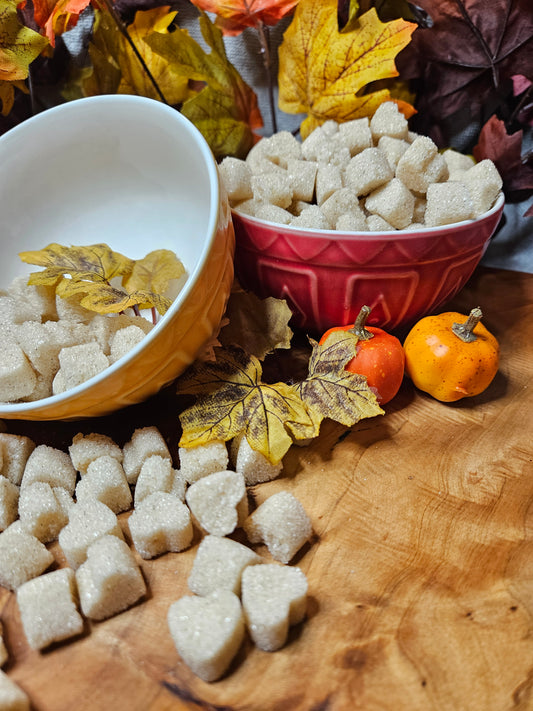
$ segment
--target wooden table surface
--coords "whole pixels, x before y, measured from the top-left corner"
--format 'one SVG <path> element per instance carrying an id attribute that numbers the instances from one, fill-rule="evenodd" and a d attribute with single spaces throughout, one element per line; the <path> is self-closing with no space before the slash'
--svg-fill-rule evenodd
<path id="1" fill-rule="evenodd" d="M 299 498 L 312 519 L 315 536 L 295 560 L 309 580 L 307 620 L 292 630 L 287 646 L 275 653 L 260 652 L 246 639 L 226 678 L 208 685 L 194 676 L 177 655 L 167 628 L 166 613 L 171 603 L 188 592 L 187 581 L 199 536 L 190 550 L 140 562 L 149 588 L 148 600 L 109 620 L 88 625 L 83 636 L 42 653 L 30 650 L 24 637 L 14 595 L 0 588 L 0 611 L 11 660 L 5 671 L 29 694 L 34 711 L 161 711 L 182 709 L 224 711 L 525 711 L 533 707 L 533 334 L 533 275 L 480 269 L 450 307 L 466 313 L 475 305 L 482 306 L 485 324 L 501 342 L 501 369 L 489 389 L 480 397 L 444 405 L 417 391 L 406 381 L 384 416 L 364 421 L 351 429 L 327 421 L 319 438 L 306 447 L 293 447 L 286 457 L 281 478 L 252 488 L 250 497 L 258 503 L 279 490 L 289 490 Z M 159 425 L 174 452 L 179 438 L 178 403 L 171 388 L 151 401 L 108 418 L 80 423 L 7 423 L 9 432 L 28 434 L 38 442 L 66 448 L 77 431 L 111 432 L 123 444 L 136 426 Z M 120 519 L 127 534 L 126 513 Z"/>

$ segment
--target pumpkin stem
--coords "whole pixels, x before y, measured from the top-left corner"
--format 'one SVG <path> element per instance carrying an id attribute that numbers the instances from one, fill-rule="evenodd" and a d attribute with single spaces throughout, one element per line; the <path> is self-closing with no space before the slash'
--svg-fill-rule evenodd
<path id="1" fill-rule="evenodd" d="M 357 336 L 358 340 L 369 340 L 375 336 L 365 328 L 366 322 L 371 311 L 370 307 L 364 305 L 361 309 L 356 319 L 353 327 L 349 331 Z"/>
<path id="2" fill-rule="evenodd" d="M 476 326 L 480 321 L 482 317 L 482 312 L 479 307 L 475 307 L 471 311 L 465 323 L 453 323 L 452 328 L 453 333 L 465 342 L 474 342 L 478 337 L 472 332 Z"/>

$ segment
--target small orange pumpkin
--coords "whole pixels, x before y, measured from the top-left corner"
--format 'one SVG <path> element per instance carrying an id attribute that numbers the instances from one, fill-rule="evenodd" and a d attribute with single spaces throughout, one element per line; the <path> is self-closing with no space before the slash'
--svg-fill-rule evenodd
<path id="1" fill-rule="evenodd" d="M 409 332 L 404 342 L 404 348 L 406 360 L 406 371 L 416 387 L 440 401 L 450 402 L 477 395 L 484 391 L 490 384 L 499 368 L 499 345 L 497 339 L 481 324 L 482 313 L 480 308 L 473 308 L 468 317 L 456 312 L 447 312 L 422 318 Z"/>

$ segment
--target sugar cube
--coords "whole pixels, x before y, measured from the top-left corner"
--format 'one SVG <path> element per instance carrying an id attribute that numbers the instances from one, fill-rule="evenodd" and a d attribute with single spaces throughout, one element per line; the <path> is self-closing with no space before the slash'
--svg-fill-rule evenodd
<path id="1" fill-rule="evenodd" d="M 366 195 L 376 188 L 392 179 L 394 173 L 383 152 L 376 147 L 371 147 L 364 150 L 353 157 L 344 172 L 346 187 L 351 187 L 357 196 Z"/>
<path id="2" fill-rule="evenodd" d="M 475 161 L 472 156 L 463 154 L 453 149 L 448 149 L 443 151 L 442 155 L 447 164 L 450 175 L 454 173 L 466 171 L 475 165 Z"/>
<path id="3" fill-rule="evenodd" d="M 20 612 L 23 629 L 30 646 L 34 649 L 43 649 L 55 642 L 59 642 L 79 634 L 83 631 L 83 620 L 78 611 L 78 597 L 74 572 L 69 568 L 63 568 L 40 576 L 25 583 L 17 589 L 16 597 Z"/>
<path id="4" fill-rule="evenodd" d="M 207 532 L 214 535 L 224 536 L 233 532 L 244 520 L 248 513 L 248 503 L 244 478 L 242 474 L 228 470 L 213 473 L 193 483 L 187 490 L 185 498 L 191 512 L 202 528 Z"/>
<path id="5" fill-rule="evenodd" d="M 28 696 L 4 671 L 0 670 L 0 708 L 4 711 L 30 711 L 30 704 Z"/>
<path id="6" fill-rule="evenodd" d="M 35 444 L 31 438 L 23 435 L 18 435 L 0 432 L 0 450 L 2 454 L 2 467 L 1 472 L 9 481 L 18 486 L 20 485 L 28 458 L 35 448 Z"/>
<path id="7" fill-rule="evenodd" d="M 502 179 L 492 161 L 488 159 L 484 159 L 468 170 L 461 175 L 461 180 L 468 188 L 473 205 L 473 218 L 481 215 L 492 207 L 499 194 L 502 187 Z"/>
<path id="8" fill-rule="evenodd" d="M 17 589 L 20 585 L 44 572 L 55 561 L 52 553 L 34 536 L 23 530 L 17 521 L 0 534 L 0 585 L 12 590 Z"/>
<path id="9" fill-rule="evenodd" d="M 415 198 L 408 188 L 397 178 L 392 178 L 389 182 L 381 186 L 369 194 L 365 201 L 365 207 L 370 213 L 379 215 L 396 229 L 403 229 L 410 224 L 412 220 Z"/>
<path id="10" fill-rule="evenodd" d="M 181 473 L 177 470 L 172 468 L 172 464 L 169 460 L 158 455 L 153 455 L 146 460 L 143 464 L 135 486 L 135 491 L 134 500 L 136 505 L 149 495 L 157 491 L 162 491 L 174 495 L 184 502 L 185 496 L 186 483 Z"/>
<path id="11" fill-rule="evenodd" d="M 92 543 L 106 535 L 113 535 L 122 540 L 123 536 L 117 517 L 109 507 L 97 500 L 89 499 L 83 502 L 76 503 L 70 510 L 69 522 L 59 533 L 58 539 L 68 564 L 76 570 L 86 559 L 88 548 Z"/>
<path id="12" fill-rule="evenodd" d="M 193 528 L 189 508 L 174 495 L 164 492 L 154 492 L 138 503 L 130 516 L 128 522 L 133 543 L 135 548 L 144 559 L 149 559 L 167 552 L 178 552 L 188 547 L 193 539 Z"/>
<path id="13" fill-rule="evenodd" d="M 400 158 L 396 167 L 396 177 L 400 179 L 406 187 L 415 192 L 425 194 L 430 184 L 447 180 L 449 173 L 447 165 L 434 142 L 429 137 L 421 136 L 414 140 Z"/>
<path id="14" fill-rule="evenodd" d="M 248 486 L 273 480 L 279 475 L 282 469 L 282 462 L 273 465 L 262 453 L 252 449 L 245 435 L 243 434 L 233 439 L 231 445 L 231 458 L 234 464 L 234 468 L 236 472 L 243 475 L 246 485 Z"/>
<path id="15" fill-rule="evenodd" d="M 72 463 L 76 470 L 83 476 L 86 472 L 90 463 L 102 456 L 109 456 L 114 457 L 120 464 L 123 460 L 123 453 L 121 447 L 117 444 L 108 436 L 103 434 L 95 433 L 84 434 L 80 432 L 75 435 L 68 450 Z"/>
<path id="16" fill-rule="evenodd" d="M 8 287 L 6 292 L 16 301 L 19 318 L 19 323 L 28 320 L 35 320 L 40 321 L 55 320 L 57 317 L 57 313 L 55 301 L 55 289 L 53 286 L 28 284 L 28 275 L 21 275 L 14 278 Z"/>
<path id="17" fill-rule="evenodd" d="M 378 141 L 378 147 L 385 155 L 391 167 L 395 169 L 401 156 L 403 155 L 409 146 L 409 144 L 406 140 L 394 138 L 384 134 Z"/>
<path id="18" fill-rule="evenodd" d="M 285 171 L 282 173 L 266 173 L 252 174 L 251 182 L 254 198 L 264 202 L 270 203 L 282 208 L 286 208 L 291 204 L 293 192 L 289 174 Z"/>
<path id="19" fill-rule="evenodd" d="M 328 199 L 321 204 L 321 210 L 331 225 L 335 225 L 339 217 L 344 214 L 352 212 L 355 213 L 360 212 L 362 217 L 364 217 L 359 204 L 359 200 L 357 196 L 351 188 L 342 188 L 332 193 Z"/>
<path id="20" fill-rule="evenodd" d="M 214 681 L 220 678 L 228 669 L 243 640 L 245 632 L 244 618 L 239 598 L 230 590 L 216 590 L 205 597 L 193 596 L 185 596 L 179 599 L 170 606 L 167 618 L 169 630 L 179 654 L 190 669 L 198 676 L 206 682 Z"/>
<path id="21" fill-rule="evenodd" d="M 393 231 L 396 229 L 383 218 L 379 215 L 374 214 L 370 214 L 366 219 L 367 229 L 371 231 Z"/>
<path id="22" fill-rule="evenodd" d="M 352 157 L 367 148 L 372 147 L 372 136 L 368 117 L 352 120 L 339 124 L 339 139 L 349 150 Z"/>
<path id="23" fill-rule="evenodd" d="M 96 341 L 62 348 L 59 353 L 59 362 L 60 366 L 58 372 L 62 376 L 56 383 L 57 373 L 52 384 L 54 394 L 69 390 L 85 382 L 105 370 L 109 366 L 110 361 Z"/>
<path id="24" fill-rule="evenodd" d="M 291 221 L 292 217 L 291 213 L 287 210 L 271 203 L 262 203 L 258 205 L 254 216 L 263 220 L 280 224 L 287 224 Z"/>
<path id="25" fill-rule="evenodd" d="M 179 447 L 180 470 L 188 483 L 193 483 L 201 478 L 218 471 L 222 471 L 227 469 L 229 459 L 226 444 L 221 441 L 213 441 L 207 444 L 189 448 Z"/>
<path id="26" fill-rule="evenodd" d="M 263 154 L 267 159 L 284 168 L 287 168 L 287 163 L 289 159 L 301 159 L 301 143 L 288 131 L 282 130 L 269 137 L 261 139 Z"/>
<path id="27" fill-rule="evenodd" d="M 251 198 L 254 195 L 251 187 L 251 177 L 252 173 L 250 167 L 245 161 L 235 157 L 227 156 L 221 162 L 218 166 L 222 181 L 228 194 L 228 197 L 231 203 L 238 202 Z"/>
<path id="28" fill-rule="evenodd" d="M 301 228 L 318 229 L 331 229 L 331 225 L 318 205 L 310 204 L 300 212 L 301 213 L 292 219 L 290 224 Z"/>
<path id="29" fill-rule="evenodd" d="M 341 170 L 339 167 L 333 164 L 320 163 L 317 170 L 316 177 L 316 196 L 317 204 L 320 205 L 325 201 L 336 191 L 343 187 L 343 182 Z"/>
<path id="30" fill-rule="evenodd" d="M 70 509 L 74 504 L 73 500 L 67 491 L 61 487 L 52 487 L 49 483 L 37 481 L 22 488 L 20 493 L 19 506 L 19 517 L 24 529 L 44 543 L 56 540 L 61 530 L 68 522 Z"/>
<path id="31" fill-rule="evenodd" d="M 16 342 L 8 340 L 3 340 L 2 357 L 0 364 L 0 401 L 7 402 L 13 402 L 30 396 L 36 385 L 36 376 L 28 359 L 21 348 Z"/>
<path id="32" fill-rule="evenodd" d="M 144 317 L 123 313 L 121 314 L 96 314 L 90 323 L 88 327 L 91 339 L 96 341 L 105 355 L 110 355 L 111 349 L 111 343 L 116 333 L 120 330 L 135 326 L 143 331 L 144 335 L 148 333 L 153 329 L 153 323 Z"/>
<path id="33" fill-rule="evenodd" d="M 301 200 L 309 203 L 313 198 L 318 165 L 316 162 L 297 159 L 289 159 L 287 162 L 287 172 L 291 181 L 292 188 L 293 200 Z"/>
<path id="34" fill-rule="evenodd" d="M 427 203 L 425 213 L 425 222 L 428 227 L 449 224 L 469 219 L 473 216 L 474 208 L 470 192 L 464 183 L 452 181 L 448 181 L 444 183 L 435 183 L 428 186 L 427 195 Z"/>
<path id="35" fill-rule="evenodd" d="M 135 430 L 130 440 L 126 442 L 123 448 L 123 465 L 129 484 L 135 484 L 141 469 L 142 465 L 150 456 L 157 455 L 170 460 L 171 456 L 167 445 L 160 431 L 154 426 L 148 426 Z"/>
<path id="36" fill-rule="evenodd" d="M 124 328 L 117 330 L 110 340 L 110 344 L 109 363 L 114 363 L 127 354 L 144 339 L 145 335 L 144 331 L 136 325 L 131 325 Z"/>
<path id="37" fill-rule="evenodd" d="M 0 531 L 4 530 L 17 519 L 18 513 L 19 488 L 4 476 L 0 475 Z"/>
<path id="38" fill-rule="evenodd" d="M 381 103 L 370 120 L 370 128 L 374 142 L 378 142 L 381 137 L 386 135 L 393 138 L 402 139 L 406 138 L 408 134 L 408 123 L 404 115 L 399 111 L 398 106 L 395 102 L 390 101 Z"/>
<path id="39" fill-rule="evenodd" d="M 301 503 L 294 495 L 286 491 L 282 491 L 268 497 L 245 521 L 243 527 L 246 534 L 251 543 L 264 542 L 273 558 L 283 563 L 288 563 L 312 535 L 312 527 L 311 522 Z"/>
<path id="40" fill-rule="evenodd" d="M 102 455 L 88 464 L 87 472 L 76 485 L 76 496 L 78 503 L 93 499 L 100 501 L 108 507 L 116 514 L 129 509 L 132 503 L 132 495 L 121 463 L 114 456 Z"/>
<path id="41" fill-rule="evenodd" d="M 361 210 L 357 210 L 340 215 L 335 224 L 335 230 L 346 232 L 359 231 L 368 231 L 367 221 L 364 214 Z"/>
<path id="42" fill-rule="evenodd" d="M 49 483 L 53 487 L 60 486 L 68 491 L 71 496 L 74 492 L 77 473 L 68 454 L 57 448 L 46 445 L 38 445 L 31 453 L 27 460 L 21 482 L 21 489 L 37 481 Z"/>
<path id="43" fill-rule="evenodd" d="M 302 621 L 305 616 L 308 584 L 305 575 L 299 568 L 272 564 L 247 566 L 242 575 L 242 602 L 247 628 L 256 646 L 265 651 L 274 651 L 280 648 L 286 643 L 289 627 Z"/>
<path id="44" fill-rule="evenodd" d="M 200 595 L 207 595 L 216 590 L 227 589 L 238 595 L 240 594 L 242 572 L 249 565 L 254 565 L 262 563 L 263 559 L 246 546 L 229 538 L 210 535 L 205 535 L 198 548 L 188 580 L 188 585 L 191 591 Z"/>
<path id="45" fill-rule="evenodd" d="M 127 609 L 141 599 L 146 593 L 146 585 L 141 571 L 131 550 L 125 542 L 113 536 L 104 536 L 96 541 L 88 548 L 86 561 L 80 565 L 75 574 L 78 587 L 82 612 L 86 617 L 97 620 L 106 619 Z"/>

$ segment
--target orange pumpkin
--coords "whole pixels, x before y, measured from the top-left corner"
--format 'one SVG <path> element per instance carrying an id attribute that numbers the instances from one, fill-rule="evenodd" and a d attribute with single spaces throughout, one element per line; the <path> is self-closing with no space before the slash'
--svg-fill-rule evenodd
<path id="1" fill-rule="evenodd" d="M 443 402 L 450 402 L 480 394 L 489 386 L 497 372 L 499 364 L 499 345 L 497 340 L 480 321 L 482 317 L 481 309 L 475 307 L 468 317 L 456 312 L 448 312 L 423 318 L 409 332 L 404 342 L 404 347 L 406 362 L 406 371 L 416 387 Z"/>

